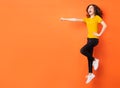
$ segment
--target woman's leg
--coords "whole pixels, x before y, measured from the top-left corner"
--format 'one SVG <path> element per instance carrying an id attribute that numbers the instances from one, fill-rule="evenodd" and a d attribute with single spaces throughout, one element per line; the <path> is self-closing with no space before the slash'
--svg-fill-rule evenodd
<path id="1" fill-rule="evenodd" d="M 92 65 L 94 60 L 94 57 L 93 57 L 93 47 L 91 47 L 88 49 L 88 53 L 91 55 L 91 58 L 89 58 L 87 57 L 88 58 L 88 69 L 89 69 L 89 73 L 92 73 Z M 91 58 L 92 58 L 92 59 Z"/>
<path id="2" fill-rule="evenodd" d="M 92 64 L 94 59 L 93 54 L 93 49 L 98 43 L 98 39 L 89 39 L 88 38 L 87 43 L 84 47 L 81 48 L 80 52 L 88 58 L 88 63 L 89 73 L 92 73 Z"/>

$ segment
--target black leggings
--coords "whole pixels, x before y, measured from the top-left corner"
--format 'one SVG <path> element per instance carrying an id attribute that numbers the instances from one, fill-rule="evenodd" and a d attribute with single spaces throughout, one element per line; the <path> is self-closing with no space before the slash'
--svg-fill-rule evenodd
<path id="1" fill-rule="evenodd" d="M 93 49 L 98 43 L 99 42 L 97 38 L 88 38 L 87 40 L 87 44 L 81 48 L 80 52 L 88 58 L 88 63 L 89 73 L 92 73 L 92 64 L 94 59 L 93 54 Z"/>

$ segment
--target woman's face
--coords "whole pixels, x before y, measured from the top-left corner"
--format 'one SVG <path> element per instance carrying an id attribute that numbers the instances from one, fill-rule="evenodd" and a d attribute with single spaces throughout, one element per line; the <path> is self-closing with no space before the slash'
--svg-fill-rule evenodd
<path id="1" fill-rule="evenodd" d="M 90 5 L 88 9 L 88 13 L 91 17 L 91 15 L 94 15 L 94 8 L 91 4 L 91 7 Z"/>

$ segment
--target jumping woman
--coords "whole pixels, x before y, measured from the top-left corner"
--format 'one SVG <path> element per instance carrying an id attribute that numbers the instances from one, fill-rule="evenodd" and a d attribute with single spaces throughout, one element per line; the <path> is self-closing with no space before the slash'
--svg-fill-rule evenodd
<path id="1" fill-rule="evenodd" d="M 98 45 L 99 39 L 99 38 L 103 33 L 105 30 L 107 26 L 103 19 L 102 18 L 103 14 L 101 10 L 98 6 L 94 4 L 89 4 L 91 5 L 88 5 L 86 9 L 87 15 L 87 17 L 82 19 L 74 18 L 61 18 L 62 21 L 71 21 L 78 22 L 82 22 L 86 23 L 87 29 L 88 29 L 87 42 L 80 50 L 80 51 L 83 55 L 87 57 L 88 61 L 88 73 L 86 83 L 87 85 L 95 76 L 92 71 L 92 67 L 95 69 L 93 70 L 97 70 L 99 65 L 99 59 L 98 59 L 94 57 L 93 56 L 93 50 L 96 45 Z M 101 30 L 98 34 L 98 25 L 101 24 L 102 26 Z"/>

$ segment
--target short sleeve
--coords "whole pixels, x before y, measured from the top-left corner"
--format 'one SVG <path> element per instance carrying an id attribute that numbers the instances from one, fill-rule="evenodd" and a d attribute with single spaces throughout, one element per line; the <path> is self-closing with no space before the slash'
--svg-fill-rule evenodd
<path id="1" fill-rule="evenodd" d="M 83 22 L 86 22 L 87 18 L 83 18 Z"/>
<path id="2" fill-rule="evenodd" d="M 103 19 L 99 16 L 97 16 L 97 19 L 98 23 L 101 23 Z"/>

